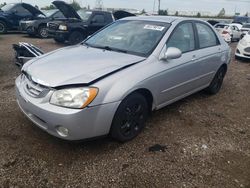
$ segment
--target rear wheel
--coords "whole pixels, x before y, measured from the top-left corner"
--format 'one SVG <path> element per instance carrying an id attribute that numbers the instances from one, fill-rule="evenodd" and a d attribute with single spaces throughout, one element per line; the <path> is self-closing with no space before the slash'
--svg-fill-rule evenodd
<path id="1" fill-rule="evenodd" d="M 7 32 L 7 27 L 5 23 L 6 22 L 0 21 L 0 33 L 2 33 L 2 34 Z"/>
<path id="2" fill-rule="evenodd" d="M 70 45 L 74 45 L 79 43 L 83 41 L 86 37 L 85 36 L 82 32 L 78 31 L 74 31 L 70 34 L 69 39 L 69 43 Z"/>
<path id="3" fill-rule="evenodd" d="M 145 97 L 138 93 L 133 93 L 125 98 L 121 103 L 118 108 L 115 114 L 112 124 L 110 132 L 110 135 L 115 139 L 121 142 L 125 142 L 130 140 L 134 138 L 141 132 L 145 125 L 145 122 L 148 116 L 148 105 L 146 100 Z"/>
<path id="4" fill-rule="evenodd" d="M 38 29 L 38 34 L 40 38 L 48 38 L 49 34 L 48 33 L 47 27 L 45 26 L 40 26 Z"/>
<path id="5" fill-rule="evenodd" d="M 208 88 L 206 90 L 208 93 L 214 95 L 212 94 L 216 94 L 220 91 L 223 81 L 224 78 L 226 73 L 226 68 L 222 66 L 217 72 Z"/>

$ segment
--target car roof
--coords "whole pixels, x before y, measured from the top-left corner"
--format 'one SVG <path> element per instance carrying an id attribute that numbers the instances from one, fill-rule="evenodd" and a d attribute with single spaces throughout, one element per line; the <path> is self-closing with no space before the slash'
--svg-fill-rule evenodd
<path id="1" fill-rule="evenodd" d="M 124 20 L 135 20 L 152 21 L 163 22 L 168 23 L 172 23 L 176 21 L 178 21 L 193 20 L 202 21 L 201 19 L 193 18 L 180 17 L 170 16 L 134 16 L 132 17 L 128 17 L 121 19 Z"/>
<path id="2" fill-rule="evenodd" d="M 93 12 L 94 13 L 111 13 L 109 11 L 105 11 L 94 9 L 80 9 L 80 10 Z"/>

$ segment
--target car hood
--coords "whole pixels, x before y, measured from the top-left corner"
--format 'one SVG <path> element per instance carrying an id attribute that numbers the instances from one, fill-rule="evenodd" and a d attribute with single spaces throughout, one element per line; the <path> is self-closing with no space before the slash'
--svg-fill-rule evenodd
<path id="1" fill-rule="evenodd" d="M 34 7 L 29 4 L 23 3 L 22 2 L 22 6 L 27 10 L 33 15 L 37 16 L 38 15 L 44 15 L 46 17 L 44 13 L 41 12 L 41 11 Z"/>
<path id="2" fill-rule="evenodd" d="M 244 41 L 245 39 L 248 43 L 248 47 L 250 44 L 250 34 L 246 34 L 244 37 Z"/>
<path id="3" fill-rule="evenodd" d="M 130 13 L 126 11 L 120 10 L 116 11 L 113 13 L 113 15 L 116 20 L 121 19 L 126 17 L 137 16 L 134 14 Z"/>
<path id="4" fill-rule="evenodd" d="M 143 57 L 110 51 L 103 50 L 84 46 L 83 45 L 79 45 L 60 49 L 39 57 L 25 64 L 22 70 L 26 74 L 36 83 L 50 87 L 56 87 L 68 85 L 83 84 L 89 84 L 93 82 L 134 64 L 142 61 L 146 58 Z"/>
<path id="5" fill-rule="evenodd" d="M 55 1 L 51 3 L 56 6 L 62 13 L 65 17 L 66 18 L 71 18 L 80 19 L 81 21 L 81 17 L 78 14 L 73 7 L 63 1 Z"/>

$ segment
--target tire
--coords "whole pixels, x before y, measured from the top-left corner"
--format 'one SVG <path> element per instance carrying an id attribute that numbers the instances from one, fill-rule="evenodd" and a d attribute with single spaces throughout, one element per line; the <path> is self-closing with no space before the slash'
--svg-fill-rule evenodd
<path id="1" fill-rule="evenodd" d="M 1 21 L 0 22 L 0 33 L 2 34 L 7 32 L 7 27 L 5 22 Z"/>
<path id="2" fill-rule="evenodd" d="M 38 36 L 41 38 L 48 38 L 49 34 L 48 33 L 47 27 L 45 26 L 39 26 L 38 30 L 37 33 L 38 31 Z"/>
<path id="3" fill-rule="evenodd" d="M 70 35 L 68 40 L 70 45 L 75 45 L 81 42 L 86 38 L 84 34 L 82 32 L 78 31 L 73 31 Z"/>
<path id="4" fill-rule="evenodd" d="M 133 93 L 125 98 L 121 103 L 118 108 L 114 116 L 110 132 L 110 136 L 116 140 L 122 142 L 126 142 L 133 139 L 134 138 L 142 131 L 145 126 L 145 122 L 147 119 L 149 111 L 148 108 L 148 104 L 144 96 L 138 93 Z"/>
<path id="5" fill-rule="evenodd" d="M 65 42 L 65 39 L 59 38 L 54 38 L 54 41 L 58 43 L 60 43 L 60 44 Z"/>
<path id="6" fill-rule="evenodd" d="M 206 92 L 212 95 L 214 95 L 216 94 L 220 91 L 223 81 L 224 78 L 226 73 L 226 68 L 222 66 L 222 68 L 221 66 L 215 75 L 213 79 L 208 88 L 206 88 Z"/>

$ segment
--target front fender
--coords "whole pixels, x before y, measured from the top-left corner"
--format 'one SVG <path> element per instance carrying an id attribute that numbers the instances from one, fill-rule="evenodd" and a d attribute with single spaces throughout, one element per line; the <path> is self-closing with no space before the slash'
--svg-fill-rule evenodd
<path id="1" fill-rule="evenodd" d="M 0 21 L 4 22 L 8 28 L 11 28 L 12 26 L 11 22 L 9 21 L 10 20 L 3 16 L 0 16 Z"/>

